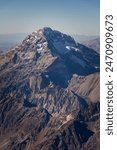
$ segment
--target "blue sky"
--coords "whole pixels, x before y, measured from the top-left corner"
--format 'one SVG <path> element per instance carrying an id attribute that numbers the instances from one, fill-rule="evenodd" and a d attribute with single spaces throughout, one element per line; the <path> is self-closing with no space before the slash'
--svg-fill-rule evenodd
<path id="1" fill-rule="evenodd" d="M 54 29 L 59 30 L 65 33 L 72 34 L 94 35 L 99 35 L 100 20 L 99 15 L 100 17 L 100 7 L 99 0 L 0 0 L 0 33 L 29 33 L 39 28 L 48 27 L 50 27 Z"/>

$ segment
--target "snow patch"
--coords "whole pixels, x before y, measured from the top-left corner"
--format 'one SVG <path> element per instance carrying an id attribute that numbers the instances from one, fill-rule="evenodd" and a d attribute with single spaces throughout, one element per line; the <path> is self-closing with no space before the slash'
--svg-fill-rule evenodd
<path id="1" fill-rule="evenodd" d="M 66 46 L 66 49 L 71 50 L 70 46 Z"/>
<path id="2" fill-rule="evenodd" d="M 43 49 L 43 47 L 39 47 L 41 48 L 37 48 L 37 52 L 40 53 Z"/>
<path id="3" fill-rule="evenodd" d="M 49 78 L 49 75 L 45 75 L 46 78 Z"/>
<path id="4" fill-rule="evenodd" d="M 28 39 L 25 41 L 29 42 L 31 40 Z"/>
<path id="5" fill-rule="evenodd" d="M 66 49 L 70 50 L 79 51 L 81 50 L 78 48 L 72 47 L 74 46 L 68 46 L 67 44 Z"/>
<path id="6" fill-rule="evenodd" d="M 96 69 L 99 69 L 99 66 L 95 66 Z"/>
<path id="7" fill-rule="evenodd" d="M 35 39 L 37 39 L 37 36 L 35 36 Z"/>
<path id="8" fill-rule="evenodd" d="M 80 49 L 78 48 L 72 47 L 70 47 L 76 51 L 80 51 Z"/>
<path id="9" fill-rule="evenodd" d="M 42 44 L 37 44 L 37 45 L 39 48 L 42 47 Z"/>
<path id="10" fill-rule="evenodd" d="M 47 42 L 44 42 L 43 45 L 46 46 L 47 46 Z"/>
<path id="11" fill-rule="evenodd" d="M 78 77 L 78 75 L 77 74 L 73 74 L 73 77 Z"/>

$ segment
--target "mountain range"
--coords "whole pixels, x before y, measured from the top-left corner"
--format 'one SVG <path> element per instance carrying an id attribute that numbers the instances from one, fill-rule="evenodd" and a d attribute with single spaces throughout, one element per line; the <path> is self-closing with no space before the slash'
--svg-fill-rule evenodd
<path id="1" fill-rule="evenodd" d="M 0 34 L 0 51 L 6 52 L 7 51 L 11 48 L 15 47 L 17 44 L 21 43 L 24 38 L 29 34 L 27 33 L 18 33 L 14 34 Z"/>
<path id="2" fill-rule="evenodd" d="M 100 105 L 100 95 L 99 91 L 100 87 L 100 55 L 96 51 L 77 42 L 70 36 L 47 27 L 46 27 L 29 34 L 22 42 L 22 43 L 9 50 L 8 52 L 0 54 L 0 111 L 0 150 L 95 150 L 99 150 L 100 144 Z"/>
<path id="3" fill-rule="evenodd" d="M 6 52 L 8 50 L 14 47 L 18 44 L 21 43 L 24 38 L 30 34 L 28 33 L 15 33 L 13 34 L 0 34 L 0 51 Z M 72 34 L 69 35 L 71 36 L 77 41 L 81 43 L 86 44 L 82 42 L 89 41 L 91 41 L 95 39 L 98 39 L 99 37 L 100 36 L 96 36 L 90 35 L 92 36 L 88 35 L 90 36 L 86 35 Z M 93 45 L 95 46 L 94 43 Z M 88 46 L 87 44 L 86 46 Z"/>
<path id="4" fill-rule="evenodd" d="M 100 38 L 95 38 L 97 39 L 87 40 L 82 42 L 82 44 L 83 44 L 88 47 L 93 49 L 97 52 L 100 53 Z"/>

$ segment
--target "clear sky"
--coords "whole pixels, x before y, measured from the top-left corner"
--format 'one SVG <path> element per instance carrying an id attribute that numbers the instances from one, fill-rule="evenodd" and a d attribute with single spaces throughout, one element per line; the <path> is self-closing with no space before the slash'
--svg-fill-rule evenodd
<path id="1" fill-rule="evenodd" d="M 37 30 L 35 29 L 46 27 L 50 27 L 54 29 L 59 30 L 62 32 L 72 34 L 94 35 L 99 35 L 100 25 L 100 0 L 0 0 L 0 33 L 32 33 L 30 32 Z"/>

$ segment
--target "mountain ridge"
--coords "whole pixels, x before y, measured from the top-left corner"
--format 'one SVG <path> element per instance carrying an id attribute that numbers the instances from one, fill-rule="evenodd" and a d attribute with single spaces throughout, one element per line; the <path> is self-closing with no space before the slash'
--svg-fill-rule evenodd
<path id="1" fill-rule="evenodd" d="M 62 33 L 46 27 L 47 28 L 40 29 L 27 36 L 20 45 L 16 46 L 5 54 L 0 55 L 0 105 L 1 112 L 0 115 L 0 150 L 11 149 L 20 149 L 31 150 L 36 149 L 43 150 L 56 149 L 60 150 L 64 149 L 68 150 L 87 149 L 95 148 L 97 150 L 99 149 L 99 77 L 99 54 L 83 45 L 75 42 L 73 38 Z M 93 141 L 97 144 L 95 145 L 90 141 Z M 96 128 L 97 121 L 98 123 Z"/>

